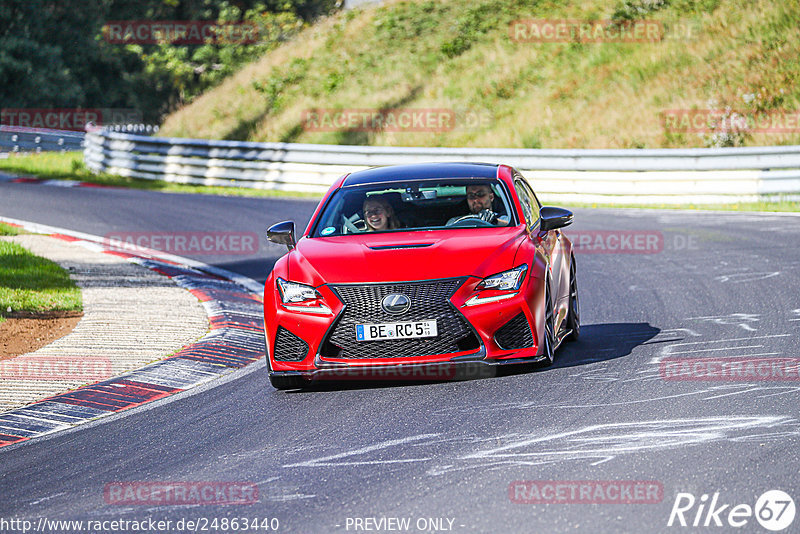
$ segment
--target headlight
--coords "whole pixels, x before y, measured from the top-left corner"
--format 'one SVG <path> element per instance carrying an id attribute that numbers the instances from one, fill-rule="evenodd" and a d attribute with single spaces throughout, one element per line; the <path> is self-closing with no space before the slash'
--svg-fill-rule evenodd
<path id="1" fill-rule="evenodd" d="M 322 295 L 312 287 L 307 285 L 287 281 L 277 277 L 277 283 L 279 293 L 285 309 L 296 312 L 327 315 L 332 313 L 331 309 L 325 304 Z"/>
<path id="2" fill-rule="evenodd" d="M 500 290 L 518 290 L 521 285 L 528 268 L 527 264 L 523 264 L 513 269 L 496 274 L 488 277 L 483 280 L 476 286 L 476 290 L 485 290 L 489 289 Z"/>
<path id="3" fill-rule="evenodd" d="M 297 303 L 320 298 L 322 297 L 313 287 L 302 284 L 291 282 L 278 278 L 277 283 L 282 302 L 285 304 L 292 303 Z"/>
<path id="4" fill-rule="evenodd" d="M 472 297 L 465 302 L 464 306 L 470 306 L 509 299 L 517 295 L 516 291 L 520 288 L 528 268 L 527 264 L 523 264 L 513 269 L 506 271 L 487 277 L 477 284 L 475 288 L 476 291 L 493 290 L 486 293 L 480 293 Z M 514 291 L 514 293 L 495 293 L 501 291 Z"/>

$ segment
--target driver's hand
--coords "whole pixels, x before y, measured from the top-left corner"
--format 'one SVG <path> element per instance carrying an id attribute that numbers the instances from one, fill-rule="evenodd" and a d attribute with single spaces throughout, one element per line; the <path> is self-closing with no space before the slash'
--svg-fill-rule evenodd
<path id="1" fill-rule="evenodd" d="M 484 209 L 477 214 L 478 218 L 488 222 L 494 224 L 498 217 L 496 213 L 489 209 Z"/>

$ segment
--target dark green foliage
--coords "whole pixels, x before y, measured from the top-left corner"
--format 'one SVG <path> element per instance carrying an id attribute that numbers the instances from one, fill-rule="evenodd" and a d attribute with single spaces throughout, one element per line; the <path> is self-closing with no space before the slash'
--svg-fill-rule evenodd
<path id="1" fill-rule="evenodd" d="M 305 21 L 330 12 L 336 4 L 330 0 L 126 0 L 82 0 L 78 2 L 66 2 L 62 0 L 4 0 L 0 5 L 0 104 L 4 108 L 121 108 L 137 110 L 146 122 L 157 123 L 165 113 L 188 101 L 247 63 L 268 51 L 300 29 Z M 127 21 L 132 20 L 204 20 L 224 22 L 250 22 L 258 28 L 258 42 L 246 44 L 237 43 L 178 46 L 170 44 L 113 44 L 103 38 L 102 27 L 109 21 Z"/>

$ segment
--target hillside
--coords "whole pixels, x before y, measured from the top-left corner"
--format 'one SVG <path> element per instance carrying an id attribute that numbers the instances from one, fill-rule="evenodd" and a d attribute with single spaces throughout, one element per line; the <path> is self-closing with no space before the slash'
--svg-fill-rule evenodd
<path id="1" fill-rule="evenodd" d="M 374 145 L 575 148 L 685 147 L 800 144 L 800 83 L 800 0 L 766 0 L 743 3 L 720 0 L 624 0 L 616 5 L 599 0 L 581 2 L 493 0 L 442 0 L 438 1 L 397 2 L 340 13 L 322 20 L 164 120 L 161 135 L 242 140 Z M 578 42 L 568 37 L 558 42 L 540 42 L 548 23 L 556 27 L 563 18 L 586 26 L 596 42 Z M 426 113 L 408 128 L 390 123 L 403 118 L 403 110 Z M 375 128 L 375 116 L 381 110 L 397 110 L 377 115 L 389 126 Z M 657 27 L 658 40 L 636 38 Z M 626 29 L 632 38 L 625 42 L 613 37 Z M 373 121 L 365 129 L 360 121 L 363 113 Z M 634 36 L 636 20 L 646 31 Z M 746 122 L 728 121 L 738 112 Z"/>

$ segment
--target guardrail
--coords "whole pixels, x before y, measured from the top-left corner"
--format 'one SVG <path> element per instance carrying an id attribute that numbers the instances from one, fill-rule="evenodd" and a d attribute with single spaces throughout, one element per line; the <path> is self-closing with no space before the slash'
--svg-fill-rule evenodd
<path id="1" fill-rule="evenodd" d="M 652 204 L 691 203 L 730 203 L 779 198 L 793 200 L 800 199 L 800 146 L 758 147 L 706 149 L 669 149 L 579 150 L 386 147 L 244 142 L 149 137 L 96 130 L 86 135 L 85 162 L 93 172 L 104 172 L 132 177 L 184 183 L 231 186 L 303 192 L 324 192 L 336 178 L 345 173 L 372 166 L 439 161 L 472 161 L 506 163 L 516 167 L 533 182 L 536 190 L 545 201 Z"/>
<path id="2" fill-rule="evenodd" d="M 35 152 L 50 151 L 76 151 L 82 149 L 85 134 L 81 132 L 58 130 L 40 129 L 0 125 L 0 148 L 12 152 L 26 152 L 31 151 Z"/>

